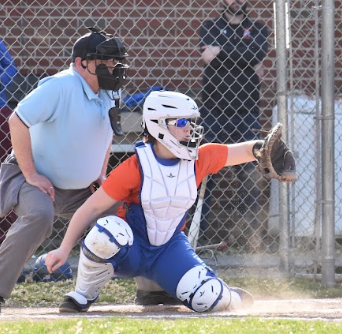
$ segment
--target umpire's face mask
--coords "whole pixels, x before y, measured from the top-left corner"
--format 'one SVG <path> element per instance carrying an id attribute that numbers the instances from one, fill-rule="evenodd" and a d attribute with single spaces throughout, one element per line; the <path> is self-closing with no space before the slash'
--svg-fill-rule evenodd
<path id="1" fill-rule="evenodd" d="M 98 79 L 99 87 L 102 89 L 107 90 L 118 91 L 123 85 L 127 77 L 127 71 L 129 66 L 121 63 L 117 63 L 114 67 L 109 67 L 105 64 L 102 63 L 96 66 L 95 73 Z M 112 68 L 112 73 L 111 71 Z"/>

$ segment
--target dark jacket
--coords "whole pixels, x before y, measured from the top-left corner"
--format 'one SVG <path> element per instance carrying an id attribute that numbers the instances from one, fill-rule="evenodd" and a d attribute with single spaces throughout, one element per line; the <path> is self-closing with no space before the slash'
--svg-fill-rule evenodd
<path id="1" fill-rule="evenodd" d="M 259 87 L 260 86 L 259 79 L 253 68 L 253 66 L 262 62 L 266 55 L 268 50 L 267 39 L 268 35 L 268 31 L 267 27 L 259 23 L 246 18 L 238 25 L 233 25 L 228 22 L 223 13 L 219 18 L 204 22 L 200 29 L 200 47 L 207 45 L 221 46 L 222 50 L 204 69 L 203 81 L 202 100 L 205 107 L 209 110 L 218 106 L 223 112 L 228 109 L 235 111 L 246 110 L 255 110 L 258 106 L 260 98 Z"/>

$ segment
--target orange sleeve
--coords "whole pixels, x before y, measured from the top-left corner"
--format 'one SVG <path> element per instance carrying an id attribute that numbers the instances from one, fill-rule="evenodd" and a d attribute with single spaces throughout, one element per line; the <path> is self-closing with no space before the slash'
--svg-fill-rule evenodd
<path id="1" fill-rule="evenodd" d="M 136 155 L 135 154 L 127 159 L 114 169 L 111 172 L 107 178 L 102 185 L 102 187 L 107 194 L 109 196 L 117 201 L 125 201 L 138 203 L 138 197 L 140 189 L 141 181 L 141 174 L 139 166 Z"/>
<path id="2" fill-rule="evenodd" d="M 228 155 L 228 150 L 227 145 L 215 143 L 208 143 L 200 146 L 199 151 L 199 157 L 195 164 L 196 178 L 197 188 L 204 177 L 210 174 L 215 174 L 224 167 L 225 167 Z"/>

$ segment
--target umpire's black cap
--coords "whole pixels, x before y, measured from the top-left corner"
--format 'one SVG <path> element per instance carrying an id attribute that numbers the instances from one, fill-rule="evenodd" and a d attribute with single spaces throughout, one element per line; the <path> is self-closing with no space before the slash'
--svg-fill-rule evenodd
<path id="1" fill-rule="evenodd" d="M 87 28 L 91 31 L 78 39 L 75 43 L 73 47 L 72 54 L 72 61 L 74 62 L 77 57 L 81 57 L 82 60 L 105 59 L 111 59 L 113 58 L 122 61 L 128 56 L 126 48 L 120 40 L 112 35 L 106 33 L 95 28 Z"/>

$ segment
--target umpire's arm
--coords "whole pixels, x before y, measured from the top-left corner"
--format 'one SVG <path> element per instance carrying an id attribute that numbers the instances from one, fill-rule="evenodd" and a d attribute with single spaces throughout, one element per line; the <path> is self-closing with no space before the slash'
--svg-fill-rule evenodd
<path id="1" fill-rule="evenodd" d="M 13 147 L 18 164 L 25 178 L 27 183 L 37 187 L 43 192 L 48 194 L 54 202 L 55 193 L 54 195 L 54 189 L 50 181 L 44 176 L 37 173 L 34 162 L 33 157 L 31 143 L 31 138 L 30 134 L 29 129 L 23 122 L 15 112 L 9 117 L 9 125 L 11 137 L 12 147 Z"/>
<path id="2" fill-rule="evenodd" d="M 16 158 L 22 172 L 26 179 L 32 175 L 36 173 L 36 171 L 33 159 L 31 143 L 31 139 L 29 129 L 22 121 L 14 111 L 9 119 L 9 123 L 12 145 L 15 152 Z"/>
<path id="3" fill-rule="evenodd" d="M 101 173 L 99 177 L 96 181 L 100 187 L 106 178 L 107 173 L 107 169 L 111 150 L 112 145 L 111 142 L 107 150 L 106 154 L 101 171 Z"/>

